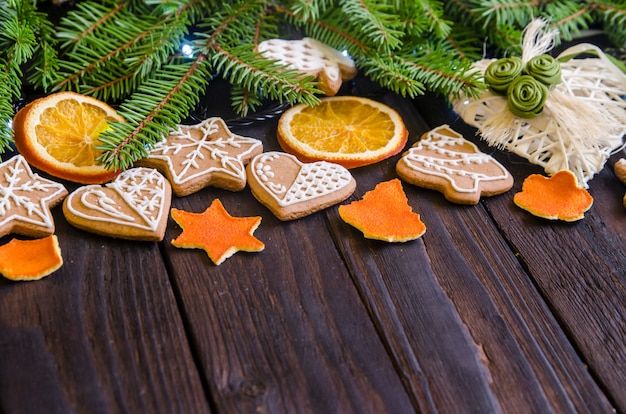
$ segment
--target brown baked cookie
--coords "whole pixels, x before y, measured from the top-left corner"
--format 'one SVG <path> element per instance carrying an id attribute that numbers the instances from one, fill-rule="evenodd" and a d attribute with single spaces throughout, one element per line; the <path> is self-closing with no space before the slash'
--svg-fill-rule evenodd
<path id="1" fill-rule="evenodd" d="M 257 156 L 247 165 L 248 182 L 253 195 L 279 219 L 284 221 L 296 219 L 316 212 L 343 201 L 353 193 L 356 187 L 356 183 L 349 171 L 340 165 L 323 161 L 311 163 L 302 163 L 293 155 L 280 152 L 268 152 Z"/>
<path id="2" fill-rule="evenodd" d="M 55 230 L 55 224 L 50 209 L 62 201 L 67 196 L 68 192 L 62 184 L 43 178 L 33 172 L 22 155 L 17 155 L 0 164 L 0 237 L 10 233 L 14 233 L 37 238 L 52 235 Z"/>
<path id="3" fill-rule="evenodd" d="M 194 193 L 207 186 L 212 186 L 233 191 L 240 191 L 246 186 L 245 164 L 253 157 L 263 151 L 262 142 L 256 139 L 239 136 L 231 133 L 226 124 L 220 117 L 209 118 L 198 124 L 190 126 L 180 125 L 153 148 L 147 157 L 136 162 L 135 166 L 140 166 L 156 168 L 168 178 L 172 187 L 174 194 L 180 197 Z"/>
<path id="4" fill-rule="evenodd" d="M 358 72 L 352 59 L 333 48 L 313 38 L 304 38 L 300 40 L 292 40 L 272 39 L 261 42 L 256 49 L 263 54 L 266 58 L 279 61 L 279 62 L 308 75 L 314 76 L 319 83 L 318 87 L 325 95 L 330 96 L 336 95 L 341 86 L 343 81 L 353 79 Z"/>
<path id="5" fill-rule="evenodd" d="M 171 187 L 168 181 L 155 169 L 147 168 L 132 168 L 122 173 L 113 181 L 103 186 L 99 185 L 91 185 L 80 187 L 69 195 L 65 200 L 63 206 L 63 212 L 68 222 L 77 228 L 97 234 L 111 237 L 135 240 L 160 241 L 164 238 L 171 198 Z"/>
<path id="6" fill-rule="evenodd" d="M 626 158 L 621 158 L 615 163 L 614 167 L 614 171 L 617 177 L 622 183 L 626 185 Z M 624 207 L 626 207 L 626 193 L 623 200 Z"/>
<path id="7" fill-rule="evenodd" d="M 472 143 L 453 130 L 446 124 L 425 133 L 417 143 L 403 154 L 396 166 L 397 173 L 406 182 L 443 193 L 446 199 L 451 202 L 461 204 L 477 204 L 481 196 L 491 196 L 503 193 L 511 189 L 513 184 L 513 178 L 506 168 L 489 155 L 482 152 Z"/>

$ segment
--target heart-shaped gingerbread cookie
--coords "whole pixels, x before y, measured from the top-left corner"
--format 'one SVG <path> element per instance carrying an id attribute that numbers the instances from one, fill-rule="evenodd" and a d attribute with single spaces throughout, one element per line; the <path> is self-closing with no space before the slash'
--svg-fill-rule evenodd
<path id="1" fill-rule="evenodd" d="M 83 186 L 71 193 L 65 200 L 63 206 L 63 212 L 68 222 L 77 228 L 97 234 L 118 238 L 137 240 L 161 241 L 164 236 L 171 199 L 171 187 L 168 181 L 156 170 L 149 168 L 132 168 L 122 173 L 113 181 L 103 186 L 97 185 Z"/>
<path id="2" fill-rule="evenodd" d="M 311 163 L 302 163 L 295 156 L 280 152 L 268 152 L 256 156 L 247 167 L 248 182 L 253 195 L 279 219 L 285 221 L 303 217 L 338 203 L 348 198 L 355 191 L 356 183 L 349 171 L 340 165 L 323 161 Z"/>

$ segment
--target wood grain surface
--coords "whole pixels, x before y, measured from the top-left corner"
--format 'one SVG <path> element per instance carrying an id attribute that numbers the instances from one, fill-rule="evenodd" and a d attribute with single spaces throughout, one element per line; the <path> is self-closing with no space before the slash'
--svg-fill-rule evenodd
<path id="1" fill-rule="evenodd" d="M 341 92 L 371 96 L 399 110 L 409 130 L 409 147 L 428 129 L 447 123 L 501 161 L 514 174 L 515 187 L 505 194 L 483 200 L 476 206 L 450 205 L 441 194 L 402 183 L 411 206 L 428 226 L 420 240 L 395 244 L 365 239 L 360 232 L 342 221 L 335 207 L 292 222 L 280 222 L 246 190 L 237 193 L 208 188 L 190 196 L 172 199 L 172 207 L 201 213 L 218 197 L 232 216 L 262 216 L 262 222 L 254 235 L 267 245 L 262 253 L 238 253 L 216 267 L 202 250 L 175 249 L 170 243 L 182 230 L 170 217 L 164 242 L 130 242 L 92 235 L 67 225 L 59 207 L 53 210 L 64 261 L 62 269 L 38 282 L 18 283 L 0 279 L 0 413 L 261 413 L 605 413 L 626 412 L 626 214 L 621 202 L 626 189 L 607 167 L 589 183 L 595 205 L 579 223 L 560 223 L 537 218 L 515 206 L 512 200 L 527 175 L 542 172 L 516 156 L 485 146 L 440 97 L 425 96 L 411 101 L 379 89 L 360 77 Z M 263 140 L 265 151 L 279 149 L 275 136 L 278 108 L 269 108 L 250 119 L 237 119 L 220 102 L 227 92 L 225 85 L 215 80 L 192 123 L 205 116 L 224 116 L 234 132 Z M 353 170 L 358 189 L 345 203 L 358 199 L 380 182 L 393 179 L 399 155 L 378 164 Z"/>

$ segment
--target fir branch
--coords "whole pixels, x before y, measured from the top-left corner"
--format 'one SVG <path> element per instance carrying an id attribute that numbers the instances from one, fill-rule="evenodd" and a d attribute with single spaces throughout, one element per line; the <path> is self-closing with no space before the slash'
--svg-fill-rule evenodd
<path id="1" fill-rule="evenodd" d="M 430 51 L 429 53 L 418 54 L 414 53 L 411 57 L 403 56 L 396 57 L 403 60 L 403 64 L 410 67 L 413 78 L 424 84 L 428 90 L 447 96 L 451 96 L 456 98 L 462 94 L 466 96 L 476 97 L 479 91 L 484 88 L 478 73 L 472 70 L 472 61 L 465 59 L 451 59 L 449 54 L 444 51 Z"/>
<path id="2" fill-rule="evenodd" d="M 235 112 L 243 117 L 247 117 L 249 113 L 254 111 L 263 105 L 263 97 L 248 89 L 234 85 L 231 90 L 231 106 Z"/>
<path id="3" fill-rule="evenodd" d="M 404 60 L 400 60 L 393 56 L 387 55 L 365 61 L 360 65 L 366 76 L 379 83 L 380 85 L 405 97 L 415 97 L 419 95 L 423 95 L 426 90 L 424 84 L 413 77 L 413 72 L 411 69 L 411 64 Z"/>
<path id="4" fill-rule="evenodd" d="M 281 102 L 286 101 L 292 103 L 304 103 L 313 105 L 319 102 L 315 94 L 321 92 L 315 88 L 315 83 L 312 76 L 307 76 L 296 70 L 290 69 L 286 66 L 264 58 L 260 53 L 246 51 L 245 48 L 233 48 L 228 50 L 214 43 L 212 58 L 214 70 L 229 80 L 231 84 L 239 86 L 247 90 L 262 92 L 262 96 Z"/>
<path id="5" fill-rule="evenodd" d="M 203 54 L 191 62 L 173 62 L 163 67 L 155 73 L 153 78 L 147 81 L 126 101 L 120 105 L 118 112 L 127 122 L 115 123 L 98 138 L 102 143 L 98 147 L 103 153 L 98 160 L 108 168 L 114 170 L 124 170 L 131 166 L 133 162 L 147 155 L 148 150 L 166 134 L 186 117 L 199 100 L 199 93 L 206 88 L 211 70 L 210 65 Z"/>
<path id="6" fill-rule="evenodd" d="M 480 2 L 480 6 L 473 8 L 475 12 L 482 15 L 486 27 L 492 23 L 497 26 L 508 25 L 516 25 L 520 27 L 525 27 L 531 21 L 533 17 L 537 17 L 535 14 L 537 8 L 543 2 L 539 0 L 528 1 L 518 0 L 488 0 Z"/>
<path id="7" fill-rule="evenodd" d="M 14 113 L 12 103 L 21 97 L 24 74 L 21 68 L 29 64 L 36 66 L 29 75 L 29 80 L 36 86 L 40 85 L 47 86 L 51 75 L 56 69 L 56 52 L 51 35 L 52 25 L 47 19 L 44 13 L 39 12 L 34 1 L 10 1 L 0 3 L 0 80 L 2 84 L 0 88 L 0 153 L 7 149 L 12 138 L 12 131 L 9 126 Z"/>
<path id="8" fill-rule="evenodd" d="M 561 2 L 547 3 L 542 14 L 550 16 L 551 28 L 558 29 L 560 37 L 566 40 L 570 40 L 581 31 L 588 28 L 588 24 L 592 19 L 590 6 L 582 5 L 576 1 L 559 1 Z"/>
<path id="9" fill-rule="evenodd" d="M 11 120 L 14 113 L 11 96 L 11 86 L 9 80 L 8 81 L 9 75 L 5 72 L 0 70 L 0 153 L 3 153 L 10 148 L 10 144 L 12 140 L 13 131 L 11 127 Z"/>
<path id="10" fill-rule="evenodd" d="M 368 42 L 386 53 L 399 48 L 402 44 L 402 38 L 404 35 L 401 22 L 393 12 L 391 5 L 377 0 L 344 0 L 341 4 L 341 9 L 344 14 L 344 26 L 347 24 L 359 29 L 364 35 Z"/>
<path id="11" fill-rule="evenodd" d="M 426 0 L 419 3 L 423 13 L 427 16 L 430 23 L 428 27 L 428 32 L 432 32 L 439 38 L 444 38 L 450 35 L 452 28 L 452 22 L 444 18 L 443 7 L 442 3 L 438 1 Z"/>
<path id="12" fill-rule="evenodd" d="M 205 0 L 142 0 L 146 5 L 154 7 L 154 14 L 162 16 L 164 18 L 172 18 L 179 17 L 184 13 L 188 19 L 191 25 L 194 25 L 207 16 L 212 9 L 216 6 L 219 6 L 221 2 L 213 2 Z"/>
<path id="13" fill-rule="evenodd" d="M 353 28 L 343 26 L 341 23 L 345 17 L 342 12 L 335 9 L 331 10 L 325 15 L 323 19 L 314 20 L 310 19 L 305 19 L 301 16 L 295 15 L 288 9 L 277 7 L 276 12 L 283 15 L 286 20 L 293 26 L 298 29 L 302 29 L 308 36 L 313 37 L 339 50 L 343 50 L 347 49 L 350 55 L 354 57 L 373 53 L 371 47 L 359 37 L 360 33 Z"/>
<path id="14" fill-rule="evenodd" d="M 626 47 L 626 1 L 605 1 L 594 1 L 591 6 L 594 11 L 594 15 L 601 24 L 610 40 L 620 47 Z"/>
<path id="15" fill-rule="evenodd" d="M 324 14 L 333 6 L 335 5 L 333 0 L 297 0 L 293 2 L 290 8 L 291 13 L 300 17 L 305 20 L 317 20 Z"/>
<path id="16" fill-rule="evenodd" d="M 80 90 L 81 86 L 87 84 L 98 87 L 97 78 L 101 72 L 128 72 L 127 64 L 123 59 L 130 49 L 140 47 L 142 39 L 149 37 L 153 28 L 158 25 L 157 17 L 147 18 L 139 18 L 123 7 L 127 2 L 116 4 L 112 9 L 92 2 L 80 3 L 77 10 L 68 14 L 60 23 L 58 35 L 58 39 L 71 39 L 64 44 L 71 47 L 64 56 L 64 60 L 61 63 L 55 90 L 64 90 L 69 89 Z"/>

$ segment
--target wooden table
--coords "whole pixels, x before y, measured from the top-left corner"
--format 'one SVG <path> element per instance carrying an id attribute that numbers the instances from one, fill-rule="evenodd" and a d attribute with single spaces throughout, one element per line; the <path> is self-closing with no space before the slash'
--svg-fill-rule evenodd
<path id="1" fill-rule="evenodd" d="M 361 233 L 341 220 L 335 207 L 292 222 L 279 222 L 245 190 L 237 193 L 208 188 L 184 198 L 174 198 L 171 206 L 200 213 L 217 197 L 233 216 L 263 216 L 255 235 L 267 245 L 262 253 L 238 253 L 216 267 L 202 250 L 175 249 L 170 242 L 182 232 L 171 217 L 163 243 L 115 240 L 83 232 L 68 225 L 59 206 L 53 209 L 65 265 L 41 282 L 15 283 L 0 278 L 0 413 L 153 413 L 384 413 L 436 412 L 457 413 L 626 412 L 626 211 L 622 205 L 625 189 L 608 166 L 589 183 L 595 203 L 584 219 L 575 223 L 553 222 L 535 217 L 515 206 L 512 200 L 526 176 L 543 171 L 512 154 L 486 147 L 440 98 L 427 96 L 411 101 L 380 90 L 360 78 L 342 92 L 371 95 L 400 111 L 410 132 L 409 147 L 424 132 L 445 122 L 495 156 L 515 177 L 514 189 L 503 195 L 485 199 L 475 206 L 452 205 L 439 193 L 403 184 L 409 203 L 427 225 L 426 235 L 416 241 L 394 244 L 364 239 Z M 276 116 L 245 122 L 235 120 L 224 105 L 226 90 L 220 81 L 213 82 L 202 115 L 226 117 L 234 133 L 262 139 L 266 151 L 276 149 Z M 347 202 L 359 199 L 379 182 L 394 179 L 398 156 L 378 164 L 353 170 L 358 189 Z"/>

